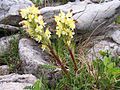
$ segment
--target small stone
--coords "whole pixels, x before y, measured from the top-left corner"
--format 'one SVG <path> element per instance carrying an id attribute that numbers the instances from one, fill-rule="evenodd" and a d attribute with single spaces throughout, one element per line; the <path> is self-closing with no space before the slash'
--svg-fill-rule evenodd
<path id="1" fill-rule="evenodd" d="M 0 75 L 5 75 L 9 74 L 10 70 L 9 72 L 9 66 L 5 65 L 1 65 L 3 66 L 0 66 Z"/>
<path id="2" fill-rule="evenodd" d="M 119 44 L 120 44 L 120 30 L 116 30 L 111 36 L 114 41 Z"/>
<path id="3" fill-rule="evenodd" d="M 22 68 L 24 73 L 30 73 L 36 76 L 40 76 L 44 74 L 45 76 L 45 73 L 49 73 L 49 70 L 46 69 L 41 66 L 45 65 L 50 63 L 47 62 L 50 60 L 50 57 L 38 47 L 38 44 L 34 41 L 30 39 L 26 38 L 22 38 L 19 42 L 19 51 L 20 59 L 22 62 Z"/>

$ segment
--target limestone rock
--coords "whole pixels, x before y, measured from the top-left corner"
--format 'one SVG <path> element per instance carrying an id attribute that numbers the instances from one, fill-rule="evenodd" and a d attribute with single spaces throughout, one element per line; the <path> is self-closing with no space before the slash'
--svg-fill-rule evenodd
<path id="1" fill-rule="evenodd" d="M 120 30 L 117 30 L 114 32 L 113 33 L 111 36 L 114 41 L 119 44 L 120 44 Z"/>
<path id="2" fill-rule="evenodd" d="M 21 75 L 15 74 L 10 74 L 8 75 L 0 76 L 0 90 L 25 90 L 23 89 L 27 86 L 32 86 L 35 82 L 37 80 L 36 77 L 31 74 L 25 74 Z"/>
<path id="3" fill-rule="evenodd" d="M 18 35 L 14 35 L 0 38 L 0 55 L 4 54 L 5 52 L 9 50 L 10 42 L 11 41 L 15 39 L 19 39 L 19 35 L 17 34 Z"/>
<path id="4" fill-rule="evenodd" d="M 1 65 L 3 66 L 0 66 L 0 75 L 5 75 L 9 74 L 9 66 L 5 65 Z"/>
<path id="5" fill-rule="evenodd" d="M 39 76 L 44 73 L 45 74 L 44 72 L 48 72 L 50 70 L 47 70 L 43 68 L 42 69 L 42 65 L 49 64 L 47 61 L 50 59 L 38 46 L 36 42 L 35 44 L 35 42 L 31 40 L 26 38 L 22 38 L 19 42 L 19 49 L 20 59 L 21 59 L 23 63 L 22 64 L 23 72 L 26 73 L 31 73 L 37 76 Z"/>
<path id="6" fill-rule="evenodd" d="M 100 58 L 101 57 L 99 53 L 100 50 L 104 51 L 109 50 L 107 51 L 112 52 L 110 53 L 114 56 L 119 56 L 120 54 L 120 49 L 119 51 L 120 46 L 118 44 L 111 41 L 105 40 L 103 40 L 99 42 L 92 47 L 89 51 L 88 58 L 89 60 L 93 60 L 97 57 Z"/>
<path id="7" fill-rule="evenodd" d="M 7 24 L 14 25 L 18 25 L 20 20 L 21 20 L 21 17 L 19 15 L 19 10 L 23 8 L 25 8 L 32 5 L 32 2 L 28 0 L 0 0 L 0 24 L 5 24 L 9 25 Z"/>
<path id="8" fill-rule="evenodd" d="M 67 11 L 72 10 L 73 12 L 73 18 L 77 21 L 76 26 L 77 29 L 79 29 L 75 32 L 79 32 L 83 33 L 85 31 L 94 31 L 92 30 L 96 29 L 96 32 L 100 32 L 106 28 L 106 26 L 110 25 L 113 21 L 120 13 L 120 1 L 118 0 L 113 0 L 113 1 L 101 3 L 98 4 L 85 2 L 86 1 L 82 1 L 75 3 L 77 2 L 70 2 L 64 5 L 62 5 L 54 7 L 47 7 L 43 8 L 40 10 L 42 14 L 45 18 L 46 23 L 49 23 L 54 22 L 54 15 L 58 15 L 59 11 L 61 10 L 65 12 L 69 12 Z M 52 24 L 53 26 L 53 23 Z"/>
<path id="9" fill-rule="evenodd" d="M 7 32 L 12 32 L 13 33 L 19 31 L 19 28 L 14 26 L 2 24 L 0 24 L 0 31 Z"/>

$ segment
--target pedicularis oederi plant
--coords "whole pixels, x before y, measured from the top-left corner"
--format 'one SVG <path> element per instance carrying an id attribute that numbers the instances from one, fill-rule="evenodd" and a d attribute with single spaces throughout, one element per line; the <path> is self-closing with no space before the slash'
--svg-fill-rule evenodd
<path id="1" fill-rule="evenodd" d="M 51 28 L 46 27 L 43 17 L 37 7 L 33 6 L 21 10 L 20 13 L 23 19 L 24 19 L 21 23 L 26 31 L 29 35 L 29 36 L 35 40 L 39 43 L 40 43 L 42 49 L 45 50 L 54 57 L 54 61 L 52 60 L 50 61 L 54 63 L 54 65 L 55 65 L 62 69 L 62 70 L 64 73 L 63 78 L 65 74 L 65 76 L 66 77 L 61 80 L 60 79 L 60 84 L 58 86 L 54 87 L 54 90 L 99 90 L 116 90 L 120 88 L 120 69 L 117 65 L 119 64 L 114 62 L 114 58 L 111 55 L 104 52 L 102 52 L 101 57 L 103 58 L 96 58 L 96 60 L 91 61 L 86 59 L 86 58 L 82 49 L 81 51 L 78 59 L 78 54 L 74 53 L 73 35 L 76 33 L 74 32 L 75 26 L 75 21 L 72 17 L 72 12 L 70 11 L 66 14 L 62 11 L 61 10 L 58 16 L 55 16 L 56 27 L 55 32 L 51 32 L 49 29 Z M 120 59 L 115 59 L 119 62 L 120 60 Z"/>
<path id="2" fill-rule="evenodd" d="M 42 16 L 40 14 L 39 9 L 34 6 L 24 9 L 23 8 L 20 12 L 21 16 L 25 19 L 21 22 L 26 31 L 31 37 L 32 38 L 36 40 L 36 41 L 41 43 L 42 45 L 41 49 L 49 51 L 54 58 L 55 58 L 54 63 L 55 61 L 56 65 L 60 66 L 64 73 L 69 77 L 69 73 L 66 67 L 59 56 L 53 48 L 51 40 L 52 35 L 50 34 L 52 34 L 49 29 L 45 27 L 45 23 Z M 75 22 L 73 18 L 72 17 L 72 13 L 69 11 L 66 15 L 64 12 L 60 11 L 60 14 L 57 16 L 55 16 L 55 20 L 57 24 L 56 27 L 56 33 L 55 33 L 58 39 L 62 38 L 64 43 L 64 44 L 68 50 L 70 54 L 72 62 L 73 62 L 74 66 L 75 73 L 77 71 L 77 67 L 76 62 L 74 58 L 74 56 L 70 47 L 71 47 L 71 42 L 73 38 L 75 26 Z"/>

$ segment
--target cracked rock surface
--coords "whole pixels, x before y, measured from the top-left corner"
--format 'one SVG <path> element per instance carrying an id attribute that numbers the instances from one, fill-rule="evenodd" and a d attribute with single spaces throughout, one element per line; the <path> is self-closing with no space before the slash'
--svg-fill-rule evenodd
<path id="1" fill-rule="evenodd" d="M 101 58 L 99 57 L 101 57 L 99 53 L 100 50 L 104 51 L 109 50 L 107 51 L 111 52 L 112 56 L 119 56 L 120 52 L 119 54 L 119 50 L 120 46 L 119 45 L 113 42 L 107 40 L 103 40 L 93 46 L 89 51 L 88 58 L 89 60 L 93 60 L 97 57 Z"/>
<path id="2" fill-rule="evenodd" d="M 28 0 L 0 0 L 0 24 L 14 25 L 18 25 L 20 20 L 21 20 L 21 17 L 19 15 L 19 10 L 23 8 L 25 8 L 32 5 L 32 2 Z"/>
<path id="3" fill-rule="evenodd" d="M 19 42 L 19 51 L 20 59 L 21 59 L 23 63 L 22 64 L 22 68 L 24 73 L 31 73 L 35 75 L 35 76 L 39 76 L 43 74 L 45 75 L 46 72 L 49 72 L 49 70 L 46 70 L 46 69 L 42 67 L 42 65 L 49 64 L 48 62 L 50 59 L 50 57 L 38 47 L 38 44 L 32 40 L 27 38 L 22 38 Z"/>
<path id="4" fill-rule="evenodd" d="M 75 2 L 68 2 L 67 4 L 54 7 L 47 7 L 43 8 L 40 10 L 42 14 L 45 18 L 45 21 L 48 23 L 54 22 L 54 19 L 53 18 L 56 13 L 56 16 L 59 12 L 61 10 L 65 12 L 69 12 L 67 11 L 72 10 L 73 14 L 73 18 L 77 21 L 76 26 L 77 30 L 78 28 L 77 32 L 81 32 L 81 33 L 85 31 L 94 31 L 92 30 L 97 29 L 98 34 L 101 30 L 104 30 L 106 26 L 110 25 L 114 20 L 120 13 L 120 1 L 118 0 L 114 0 L 112 1 L 106 2 L 98 4 L 93 3 L 89 3 L 85 1 Z"/>
<path id="5" fill-rule="evenodd" d="M 36 77 L 31 74 L 25 74 L 21 75 L 17 74 L 10 74 L 8 75 L 0 76 L 0 90 L 24 90 L 24 89 L 26 86 L 30 86 L 34 84 L 37 79 L 36 78 Z"/>

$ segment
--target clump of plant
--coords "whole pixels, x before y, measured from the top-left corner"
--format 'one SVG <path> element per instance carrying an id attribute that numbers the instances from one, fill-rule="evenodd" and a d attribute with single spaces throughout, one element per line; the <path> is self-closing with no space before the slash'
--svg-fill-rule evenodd
<path id="1" fill-rule="evenodd" d="M 61 68 L 64 72 L 65 74 L 69 76 L 69 73 L 67 69 L 65 64 L 61 62 L 63 61 L 61 59 L 55 50 L 51 41 L 52 36 L 50 30 L 49 32 L 49 28 L 46 28 L 45 30 L 45 24 L 43 20 L 43 18 L 40 14 L 38 9 L 34 6 L 30 7 L 26 9 L 21 10 L 21 12 L 22 18 L 26 19 L 22 21 L 23 26 L 26 30 L 27 33 L 34 39 L 38 42 L 41 43 L 42 47 L 40 47 L 44 50 L 46 50 L 55 58 L 54 61 L 55 64 L 61 67 Z M 60 12 L 59 16 L 55 16 L 55 20 L 57 24 L 56 29 L 56 34 L 57 38 L 63 41 L 65 46 L 68 50 L 70 54 L 71 58 L 72 62 L 73 60 L 74 65 L 74 69 L 77 70 L 77 67 L 76 62 L 74 58 L 74 56 L 71 49 L 70 50 L 71 44 L 71 43 L 74 33 L 75 24 L 74 24 L 75 22 L 72 17 L 72 13 L 70 12 L 68 12 L 66 16 L 61 10 L 61 14 Z"/>
<path id="2" fill-rule="evenodd" d="M 105 90 L 109 89 L 108 90 L 114 89 L 119 87 L 120 81 L 119 83 L 120 77 L 120 68 L 115 66 L 117 65 L 113 62 L 112 61 L 110 56 L 105 53 L 102 59 L 97 59 L 93 61 L 88 61 L 85 56 L 84 58 L 84 52 L 79 58 L 77 53 L 74 47 L 75 45 L 73 41 L 73 35 L 76 33 L 74 32 L 75 26 L 75 22 L 73 18 L 72 17 L 72 13 L 70 10 L 66 15 L 64 12 L 60 11 L 60 14 L 57 16 L 55 16 L 56 28 L 55 33 L 52 33 L 49 29 L 49 28 L 44 27 L 46 26 L 42 16 L 41 15 L 38 9 L 34 6 L 30 7 L 26 8 L 28 9 L 22 9 L 20 13 L 21 13 L 22 18 L 24 18 L 25 19 L 21 22 L 26 31 L 29 35 L 30 36 L 39 43 L 41 44 L 41 48 L 49 53 L 53 58 L 54 56 L 54 61 L 51 61 L 56 67 L 61 68 L 62 72 L 63 70 L 63 78 L 59 80 L 55 87 L 50 87 L 51 90 L 76 90 Z"/>
<path id="3" fill-rule="evenodd" d="M 118 16 L 115 21 L 116 24 L 120 24 L 120 16 Z"/>
<path id="4" fill-rule="evenodd" d="M 17 70 L 17 68 L 18 70 L 21 64 L 19 56 L 18 47 L 18 39 L 14 38 L 16 37 L 11 37 L 14 39 L 10 40 L 9 44 L 10 43 L 8 51 L 4 53 L 4 54 L 0 56 L 0 60 L 2 60 L 3 64 L 7 64 L 10 68 L 11 73 L 12 72 L 16 72 Z"/>

